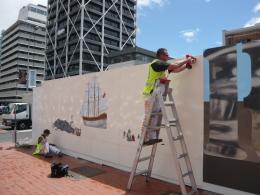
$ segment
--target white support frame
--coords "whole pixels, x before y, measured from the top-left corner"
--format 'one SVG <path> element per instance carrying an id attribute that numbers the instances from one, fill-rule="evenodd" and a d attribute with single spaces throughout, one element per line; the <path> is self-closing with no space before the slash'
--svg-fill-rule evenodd
<path id="1" fill-rule="evenodd" d="M 118 50 L 124 49 L 127 43 L 131 43 L 134 48 L 136 45 L 135 38 L 133 41 L 133 37 L 136 33 L 136 14 L 132 14 L 132 12 L 126 0 L 112 0 L 108 1 L 111 3 L 108 7 L 106 3 L 107 0 L 102 0 L 102 11 L 101 15 L 97 20 L 93 20 L 89 12 L 90 10 L 88 4 L 95 0 L 68 0 L 68 6 L 65 5 L 63 0 L 56 0 L 55 20 L 54 21 L 55 23 L 52 29 L 46 28 L 46 37 L 54 51 L 53 52 L 54 59 L 52 65 L 46 55 L 46 68 L 49 69 L 52 75 L 53 79 L 55 79 L 57 67 L 61 67 L 64 77 L 68 76 L 68 69 L 71 64 L 75 54 L 75 51 L 79 49 L 79 75 L 83 74 L 83 57 L 84 49 L 86 48 L 91 57 L 90 61 L 94 62 L 97 67 L 99 71 L 104 71 L 104 58 L 109 52 L 108 46 L 105 42 L 105 16 L 113 9 L 116 13 L 120 20 L 119 33 L 120 33 L 118 38 L 120 39 L 119 43 Z M 63 48 L 59 48 L 62 52 L 58 52 L 57 44 L 58 40 L 59 27 L 58 20 L 60 11 L 64 11 L 67 18 L 65 23 L 67 24 L 62 27 L 67 29 L 66 32 L 66 40 Z M 95 51 L 91 50 L 88 43 L 85 40 L 87 36 L 92 31 L 94 31 L 98 37 L 101 44 L 101 58 L 99 63 L 94 56 Z M 123 19 L 124 5 L 130 13 L 130 17 L 133 19 L 135 27 L 133 31 L 129 32 Z M 78 11 L 75 16 L 71 17 L 70 15 L 71 11 L 70 2 L 76 1 L 79 7 Z M 76 32 L 76 38 L 72 40 L 77 40 L 76 45 L 72 52 L 69 50 L 70 38 L 72 32 Z M 92 25 L 89 29 L 84 31 L 84 19 L 88 19 Z M 80 32 L 78 32 L 76 26 L 76 22 L 80 16 Z M 101 32 L 98 31 L 97 26 L 101 21 L 102 24 Z M 127 39 L 123 42 L 123 33 L 127 34 Z M 120 9 L 118 10 L 116 3 L 120 2 Z M 48 14 L 52 13 L 54 5 L 49 11 L 48 9 Z M 65 58 L 65 63 L 62 63 L 61 58 Z M 53 31 L 54 33 L 54 41 L 53 38 Z"/>

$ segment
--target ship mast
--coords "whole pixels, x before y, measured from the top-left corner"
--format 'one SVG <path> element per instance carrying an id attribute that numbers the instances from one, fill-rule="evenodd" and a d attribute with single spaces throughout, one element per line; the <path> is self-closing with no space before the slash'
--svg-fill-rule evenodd
<path id="1" fill-rule="evenodd" d="M 88 94 L 88 105 L 87 103 L 88 107 L 88 118 L 89 116 L 90 107 L 89 102 L 89 91 L 90 93 L 89 86 L 89 82 L 88 85 L 88 92 L 87 90 Z"/>
<path id="2" fill-rule="evenodd" d="M 95 114 L 96 108 L 95 110 L 96 104 L 96 92 L 95 94 L 96 90 L 96 79 L 94 79 L 94 109 L 93 107 L 94 111 L 94 116 L 96 116 L 96 112 Z"/>
<path id="3" fill-rule="evenodd" d="M 100 88 L 98 85 L 98 116 L 100 114 L 99 111 L 100 113 L 99 108 L 99 98 L 100 92 L 99 94 Z"/>

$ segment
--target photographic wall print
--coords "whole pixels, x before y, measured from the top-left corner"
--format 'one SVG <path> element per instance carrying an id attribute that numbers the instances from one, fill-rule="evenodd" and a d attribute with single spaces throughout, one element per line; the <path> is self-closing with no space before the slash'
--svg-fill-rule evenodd
<path id="1" fill-rule="evenodd" d="M 260 85 L 260 43 L 254 42 L 243 44 L 241 43 L 234 46 L 208 49 L 204 53 L 204 147 L 204 181 L 253 193 L 260 193 L 259 183 L 260 179 Z"/>

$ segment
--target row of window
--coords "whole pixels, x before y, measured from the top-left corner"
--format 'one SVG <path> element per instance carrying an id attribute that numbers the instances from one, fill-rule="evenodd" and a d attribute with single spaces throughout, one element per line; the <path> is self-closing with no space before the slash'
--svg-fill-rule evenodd
<path id="1" fill-rule="evenodd" d="M 38 9 L 34 7 L 29 7 L 29 10 L 36 13 L 47 16 L 47 11 L 44 11 L 40 9 Z"/>

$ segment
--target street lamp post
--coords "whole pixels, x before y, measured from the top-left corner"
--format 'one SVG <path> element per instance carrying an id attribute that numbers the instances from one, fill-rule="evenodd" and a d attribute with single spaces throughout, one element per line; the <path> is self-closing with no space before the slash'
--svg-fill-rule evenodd
<path id="1" fill-rule="evenodd" d="M 14 119 L 15 123 L 14 128 L 14 142 L 16 148 L 18 146 L 17 141 L 17 127 L 16 112 L 17 106 L 18 105 L 14 104 Z"/>

